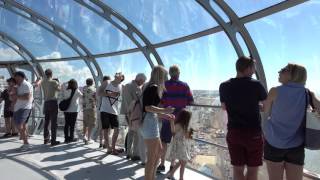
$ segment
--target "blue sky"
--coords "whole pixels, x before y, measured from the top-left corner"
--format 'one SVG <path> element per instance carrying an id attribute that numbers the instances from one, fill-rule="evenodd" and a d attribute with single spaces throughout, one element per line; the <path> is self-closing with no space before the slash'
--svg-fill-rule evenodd
<path id="1" fill-rule="evenodd" d="M 246 25 L 258 49 L 264 66 L 269 88 L 278 85 L 277 71 L 289 62 L 298 63 L 307 66 L 308 76 L 307 86 L 315 91 L 320 92 L 320 83 L 317 83 L 320 76 L 320 53 L 319 49 L 320 29 L 320 16 L 319 12 L 320 6 L 320 0 L 312 0 L 303 4 L 264 18 Z M 159 1 L 137 0 L 103 0 L 133 23 L 153 44 L 201 31 L 216 26 L 216 22 L 193 0 L 178 0 L 174 1 L 166 0 Z M 228 38 L 224 32 L 218 33 L 187 42 L 157 49 L 165 65 L 177 64 L 181 66 L 181 79 L 188 82 L 192 89 L 217 90 L 221 82 L 236 75 L 234 65 L 237 56 Z M 82 42 L 93 53 L 101 53 L 121 50 L 137 47 L 130 39 L 108 22 L 97 16 L 92 12 L 72 1 L 62 0 L 40 1 L 24 0 L 16 0 L 23 3 L 63 27 Z M 12 13 L 0 8 L 0 31 L 4 31 L 27 47 L 37 58 L 56 58 L 73 56 L 78 55 L 68 45 L 39 26 Z M 126 82 L 130 81 L 139 72 L 144 72 L 148 77 L 151 69 L 142 53 L 132 53 L 134 54 L 96 59 L 105 74 L 112 75 L 116 72 L 121 71 L 126 75 Z M 65 81 L 74 76 L 82 84 L 86 78 L 91 76 L 89 70 L 82 61 L 71 61 L 73 62 L 50 63 L 43 63 L 44 68 L 50 67 L 57 70 L 55 74 Z M 236 11 L 239 16 L 243 16 L 279 2 L 282 0 L 267 1 L 247 0 L 226 0 Z M 0 43 L 0 60 L 7 59 L 11 60 L 18 56 Z"/>

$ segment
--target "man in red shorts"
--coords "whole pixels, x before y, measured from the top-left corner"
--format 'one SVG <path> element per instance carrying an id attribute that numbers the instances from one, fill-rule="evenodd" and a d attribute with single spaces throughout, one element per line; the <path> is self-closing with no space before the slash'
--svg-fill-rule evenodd
<path id="1" fill-rule="evenodd" d="M 263 142 L 261 126 L 261 119 L 259 109 L 259 103 L 265 100 L 267 96 L 266 91 L 260 82 L 251 78 L 255 71 L 255 60 L 247 57 L 240 57 L 236 63 L 237 76 L 236 77 L 224 82 L 220 86 L 219 91 L 222 108 L 227 111 L 228 117 L 228 125 L 227 142 L 231 159 L 231 163 L 233 166 L 233 174 L 235 180 L 257 180 L 258 169 L 262 164 L 263 146 Z M 247 168 L 246 175 L 245 172 L 245 168 Z"/>

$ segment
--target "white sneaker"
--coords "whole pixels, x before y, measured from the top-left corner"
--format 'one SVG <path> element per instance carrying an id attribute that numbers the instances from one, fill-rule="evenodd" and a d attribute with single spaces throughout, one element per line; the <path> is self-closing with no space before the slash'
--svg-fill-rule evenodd
<path id="1" fill-rule="evenodd" d="M 21 151 L 25 151 L 30 149 L 30 145 L 28 144 L 23 144 L 20 148 Z"/>
<path id="2" fill-rule="evenodd" d="M 93 144 L 94 142 L 91 138 L 88 142 L 88 144 Z"/>

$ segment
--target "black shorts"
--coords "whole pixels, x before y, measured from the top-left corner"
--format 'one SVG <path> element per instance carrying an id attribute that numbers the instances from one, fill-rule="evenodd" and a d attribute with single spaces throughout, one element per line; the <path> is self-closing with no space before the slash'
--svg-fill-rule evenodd
<path id="1" fill-rule="evenodd" d="M 4 118 L 8 118 L 13 117 L 13 111 L 4 111 Z"/>
<path id="2" fill-rule="evenodd" d="M 119 124 L 118 117 L 119 116 L 105 112 L 101 112 L 100 116 L 101 114 L 100 120 L 101 118 L 102 129 L 106 129 L 113 128 L 111 129 L 119 128 Z"/>
<path id="3" fill-rule="evenodd" d="M 264 159 L 267 160 L 274 162 L 286 162 L 291 163 L 297 165 L 304 165 L 305 154 L 304 145 L 301 145 L 297 147 L 285 149 L 281 149 L 274 147 L 271 145 L 266 141 L 265 140 L 264 151 Z"/>

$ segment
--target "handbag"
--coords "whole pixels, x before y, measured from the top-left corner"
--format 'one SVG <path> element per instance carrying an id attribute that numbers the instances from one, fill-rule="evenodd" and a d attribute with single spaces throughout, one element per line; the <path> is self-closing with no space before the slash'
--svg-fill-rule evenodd
<path id="1" fill-rule="evenodd" d="M 72 99 L 75 92 L 75 90 L 72 90 L 70 97 L 67 99 L 62 100 L 59 104 L 59 109 L 62 111 L 66 111 L 70 105 Z"/>
<path id="2" fill-rule="evenodd" d="M 313 110 L 315 109 L 313 101 L 311 94 L 309 90 L 306 90 L 307 95 L 306 98 L 306 107 L 305 130 L 305 148 L 311 150 L 320 150 L 320 115 L 316 112 Z M 308 107 L 309 103 L 312 109 L 311 111 Z"/>

